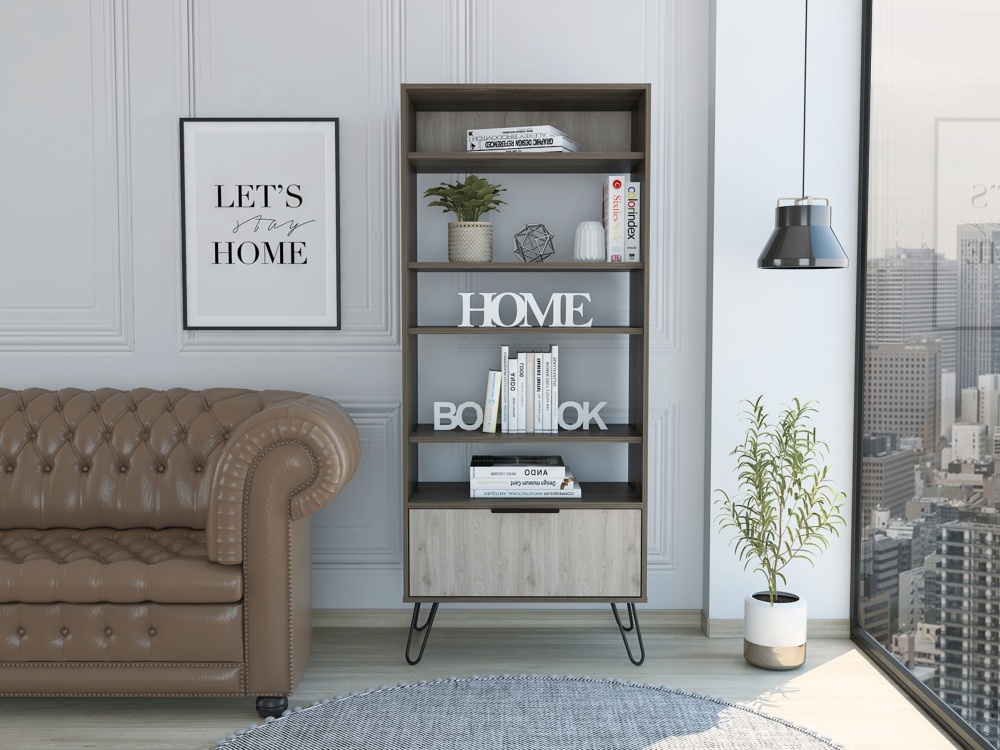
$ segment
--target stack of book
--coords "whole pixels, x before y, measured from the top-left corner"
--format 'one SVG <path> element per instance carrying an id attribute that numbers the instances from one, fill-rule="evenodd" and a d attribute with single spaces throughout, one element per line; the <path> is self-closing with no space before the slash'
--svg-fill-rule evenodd
<path id="1" fill-rule="evenodd" d="M 467 131 L 467 151 L 486 152 L 517 152 L 521 151 L 544 152 L 576 152 L 581 149 L 566 133 L 549 125 L 536 125 L 504 128 L 471 129 Z"/>
<path id="2" fill-rule="evenodd" d="M 558 433 L 559 405 L 559 345 L 551 345 L 544 351 L 514 351 L 505 343 L 501 348 L 501 369 L 489 371 L 483 411 L 483 432 L 496 432 L 498 425 L 502 433 Z"/>
<path id="3" fill-rule="evenodd" d="M 602 219 L 605 231 L 606 258 L 608 262 L 638 262 L 640 258 L 640 184 L 623 175 L 610 175 L 605 179 L 602 191 Z"/>
<path id="4" fill-rule="evenodd" d="M 566 466 L 560 456 L 499 456 L 473 455 L 470 467 L 470 499 L 495 498 L 566 498 L 573 499 L 582 497 L 580 485 Z"/>

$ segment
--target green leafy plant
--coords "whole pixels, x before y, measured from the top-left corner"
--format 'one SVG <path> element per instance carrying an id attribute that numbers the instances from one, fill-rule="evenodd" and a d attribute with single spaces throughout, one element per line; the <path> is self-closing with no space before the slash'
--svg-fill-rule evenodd
<path id="1" fill-rule="evenodd" d="M 730 454 L 736 456 L 740 493 L 732 497 L 722 490 L 716 490 L 721 528 L 735 530 L 733 546 L 745 569 L 752 568 L 767 578 L 771 606 L 776 602 L 779 581 L 785 585 L 784 568 L 795 559 L 802 558 L 814 564 L 814 556 L 829 545 L 830 535 L 840 536 L 838 528 L 846 523 L 841 511 L 846 495 L 835 490 L 827 477 L 829 468 L 825 463 L 827 445 L 816 438 L 815 428 L 810 426 L 811 416 L 817 412 L 812 403 L 794 399 L 792 405 L 782 408 L 774 422 L 770 424 L 760 396 L 753 402 L 745 401 L 749 408 L 742 413 L 743 420 L 748 424 L 743 441 Z"/>
<path id="2" fill-rule="evenodd" d="M 499 210 L 498 206 L 506 202 L 499 199 L 499 194 L 507 189 L 489 183 L 486 179 L 470 174 L 464 181 L 460 180 L 450 184 L 443 182 L 438 186 L 427 189 L 424 194 L 424 198 L 433 197 L 438 199 L 428 203 L 430 207 L 442 207 L 445 213 L 453 212 L 459 221 L 475 222 L 480 220 L 480 216 L 491 211 Z"/>

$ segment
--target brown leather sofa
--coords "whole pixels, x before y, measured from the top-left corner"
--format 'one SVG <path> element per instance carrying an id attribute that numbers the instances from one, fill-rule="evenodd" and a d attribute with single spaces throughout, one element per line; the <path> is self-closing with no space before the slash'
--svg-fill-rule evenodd
<path id="1" fill-rule="evenodd" d="M 309 662 L 311 649 L 310 514 L 332 499 L 350 481 L 361 459 L 357 429 L 345 410 L 331 400 L 298 392 L 215 389 L 200 390 L 0 390 L 0 696 L 256 696 L 260 715 L 280 715 Z"/>

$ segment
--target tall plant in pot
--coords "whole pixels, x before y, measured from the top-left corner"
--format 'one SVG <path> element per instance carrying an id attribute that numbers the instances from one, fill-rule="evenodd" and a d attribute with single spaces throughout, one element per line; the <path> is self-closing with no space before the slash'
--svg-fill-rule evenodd
<path id="1" fill-rule="evenodd" d="M 796 400 L 781 409 L 774 421 L 770 421 L 759 396 L 741 415 L 747 425 L 743 440 L 730 454 L 736 457 L 740 492 L 732 496 L 722 490 L 716 490 L 721 529 L 734 531 L 733 547 L 745 568 L 763 574 L 768 589 L 746 596 L 744 610 L 744 656 L 749 663 L 769 669 L 791 669 L 802 665 L 806 656 L 806 600 L 801 596 L 778 589 L 786 585 L 785 567 L 798 558 L 814 563 L 814 557 L 828 547 L 830 536 L 837 536 L 845 521 L 841 511 L 847 495 L 836 490 L 828 477 L 829 467 L 825 464 L 827 445 L 818 439 L 810 418 L 817 412 L 812 402 Z"/>
<path id="2" fill-rule="evenodd" d="M 438 186 L 427 189 L 424 194 L 425 198 L 435 198 L 427 206 L 443 208 L 445 213 L 454 213 L 458 220 L 448 224 L 448 261 L 459 262 L 490 262 L 492 258 L 492 223 L 479 220 L 481 216 L 491 211 L 499 210 L 499 206 L 506 203 L 498 195 L 507 190 L 475 175 L 470 175 L 465 179 L 451 183 L 441 182 Z"/>

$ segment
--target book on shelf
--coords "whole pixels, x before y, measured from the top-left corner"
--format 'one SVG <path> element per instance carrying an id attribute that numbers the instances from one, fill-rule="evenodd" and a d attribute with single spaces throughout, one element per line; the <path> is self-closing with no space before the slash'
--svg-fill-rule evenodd
<path id="1" fill-rule="evenodd" d="M 502 392 L 502 376 L 500 371 L 490 369 L 488 373 L 485 400 L 484 398 L 482 432 L 496 433 L 497 422 L 500 406 L 500 399 Z"/>
<path id="2" fill-rule="evenodd" d="M 641 191 L 639 182 L 628 180 L 625 184 L 625 190 L 624 199 L 625 203 L 624 214 L 624 262 L 637 262 L 641 260 L 640 247 L 640 233 Z"/>
<path id="3" fill-rule="evenodd" d="M 552 152 L 576 152 L 580 150 L 579 144 L 566 137 L 534 134 L 526 134 L 513 136 L 489 138 L 474 141 L 470 138 L 467 142 L 467 152 L 506 152 L 529 151 Z"/>
<path id="4" fill-rule="evenodd" d="M 517 353 L 508 351 L 508 367 L 506 385 L 506 398 L 508 409 L 508 433 L 514 433 L 518 432 L 518 414 L 517 391 Z"/>
<path id="5" fill-rule="evenodd" d="M 606 261 L 611 262 L 622 262 L 624 255 L 624 204 L 625 200 L 624 189 L 625 177 L 620 175 L 606 176 L 602 190 L 602 221 L 605 231 Z"/>
<path id="6" fill-rule="evenodd" d="M 470 499 L 482 499 L 486 498 L 497 499 L 507 498 L 526 499 L 532 498 L 541 499 L 551 499 L 555 498 L 578 499 L 582 497 L 582 491 L 579 483 L 574 480 L 566 487 L 561 489 L 544 489 L 540 488 L 530 489 L 470 489 Z"/>
<path id="7" fill-rule="evenodd" d="M 527 354 L 524 352 L 519 352 L 517 356 L 517 374 L 516 372 L 517 386 L 517 430 L 518 433 L 525 433 L 527 424 L 526 417 L 526 380 Z"/>
<path id="8" fill-rule="evenodd" d="M 485 478 L 539 478 L 562 479 L 570 475 L 560 455 L 473 455 L 470 464 L 470 480 Z"/>
<path id="9" fill-rule="evenodd" d="M 534 489 L 557 490 L 570 488 L 576 478 L 569 474 L 563 477 L 528 476 L 482 477 L 470 478 L 470 489 L 514 489 L 523 490 Z"/>
<path id="10" fill-rule="evenodd" d="M 544 421 L 543 417 L 544 407 L 544 397 L 545 395 L 543 377 L 544 361 L 544 352 L 533 352 L 533 359 L 532 383 L 533 391 L 533 418 L 534 432 L 539 433 L 544 432 Z"/>
<path id="11" fill-rule="evenodd" d="M 551 360 L 551 432 L 558 432 L 559 398 L 559 390 L 558 386 L 559 378 L 559 345 L 553 345 L 550 348 Z"/>
<path id="12" fill-rule="evenodd" d="M 507 386 L 509 373 L 509 345 L 505 344 L 501 346 L 501 363 L 500 367 L 501 379 L 500 424 L 502 433 L 509 433 L 509 402 Z"/>
<path id="13" fill-rule="evenodd" d="M 467 130 L 467 136 L 469 140 L 491 137 L 525 134 L 534 134 L 565 137 L 570 137 L 566 133 L 550 125 L 505 126 L 493 128 L 476 128 Z"/>
<path id="14" fill-rule="evenodd" d="M 535 395 L 534 378 L 536 362 L 535 361 L 536 354 L 533 350 L 525 353 L 526 359 L 524 391 L 525 389 L 525 433 L 535 433 Z"/>
<path id="15" fill-rule="evenodd" d="M 542 413 L 542 432 L 552 432 L 552 384 L 551 361 L 551 351 L 542 352 L 542 383 L 543 403 L 541 411 Z"/>

